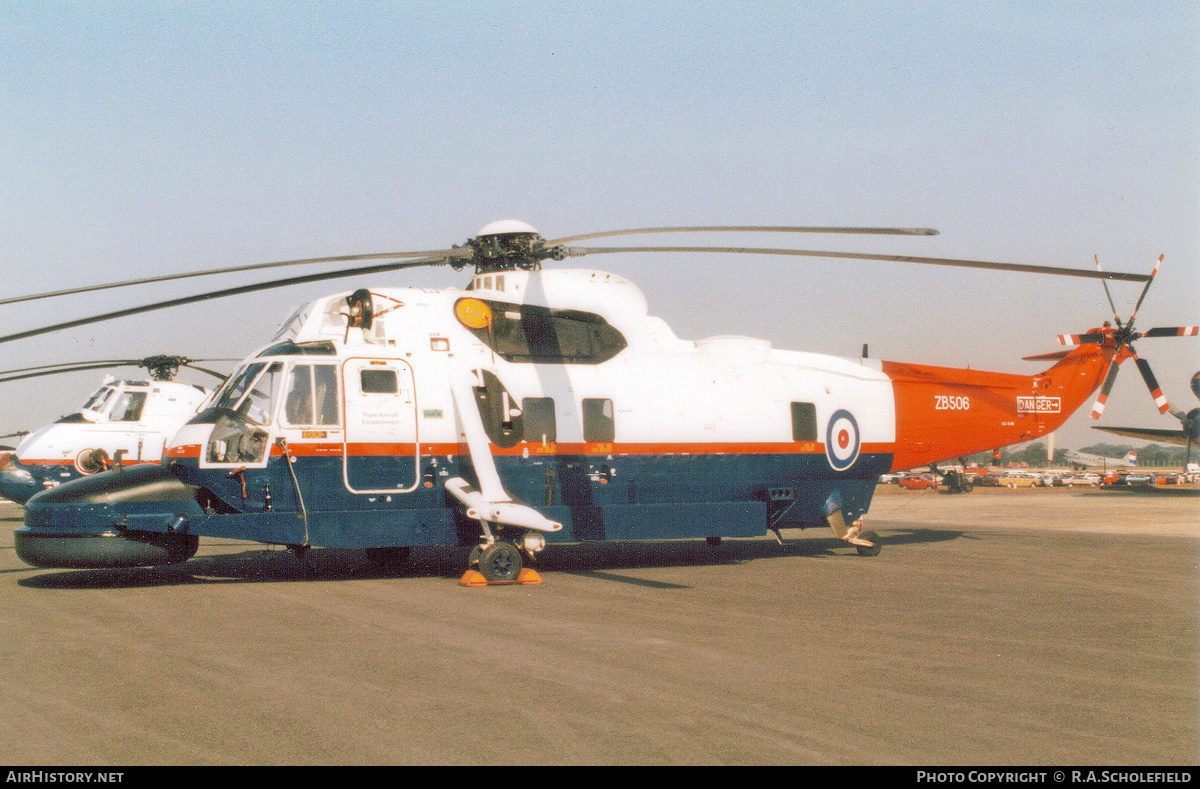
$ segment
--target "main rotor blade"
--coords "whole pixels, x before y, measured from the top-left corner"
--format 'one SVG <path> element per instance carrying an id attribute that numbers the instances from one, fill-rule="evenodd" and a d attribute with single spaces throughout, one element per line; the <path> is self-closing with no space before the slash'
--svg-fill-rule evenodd
<path id="1" fill-rule="evenodd" d="M 1097 272 L 1086 269 L 1071 269 L 1038 265 L 910 256 L 771 248 L 700 247 L 655 247 L 565 247 L 566 254 L 574 256 L 592 254 L 639 252 L 697 252 L 738 253 L 895 262 L 902 262 L 1058 275 L 1097 279 L 1143 282 L 1150 279 L 1149 275 L 1117 272 Z"/>
<path id="2" fill-rule="evenodd" d="M 134 307 L 21 332 L 0 337 L 0 344 L 85 325 L 198 302 L 206 300 L 319 281 L 378 273 L 429 265 L 446 265 L 446 258 L 434 258 L 425 260 L 410 261 L 314 274 L 236 287 Z"/>
<path id="3" fill-rule="evenodd" d="M 844 234 L 905 235 L 922 235 L 926 236 L 939 235 L 937 230 L 926 228 L 878 228 L 856 227 L 774 226 L 694 226 L 690 227 L 663 227 L 617 230 L 578 235 L 554 239 L 546 242 L 548 246 L 555 246 L 586 239 L 627 235 L 684 232 L 766 232 Z"/>
<path id="4" fill-rule="evenodd" d="M 1 305 L 115 288 L 214 275 L 297 265 L 307 265 L 320 263 L 362 261 L 379 259 L 470 258 L 470 251 L 452 249 L 417 252 L 397 252 L 319 257 L 213 269 L 88 286 L 9 298 L 0 300 Z"/>

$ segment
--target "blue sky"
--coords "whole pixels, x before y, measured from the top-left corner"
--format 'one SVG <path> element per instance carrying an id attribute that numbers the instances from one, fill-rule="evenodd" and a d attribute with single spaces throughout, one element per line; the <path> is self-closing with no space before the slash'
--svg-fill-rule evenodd
<path id="1" fill-rule="evenodd" d="M 522 218 L 550 237 L 604 229 L 682 224 L 913 225 L 940 229 L 934 239 L 805 239 L 803 246 L 1089 267 L 1095 254 L 1110 268 L 1147 272 L 1160 252 L 1167 261 L 1138 318 L 1141 327 L 1200 323 L 1200 8 L 1193 3 L 447 3 L 12 3 L 0 8 L 0 96 L 0 200 L 4 296 L 154 274 L 318 255 L 446 247 L 496 218 Z M 1055 334 L 1085 331 L 1111 315 L 1097 282 L 886 264 L 786 259 L 629 255 L 587 262 L 637 281 L 656 312 L 686 338 L 735 333 L 769 338 L 775 346 L 852 356 L 867 342 L 874 357 L 1017 372 L 1035 371 L 1021 356 L 1056 349 Z M 367 283 L 346 280 L 198 305 L 0 346 L 0 369 L 61 361 L 176 353 L 199 357 L 242 356 L 263 342 L 293 304 Z M 0 314 L 2 332 L 253 280 L 240 275 L 6 307 Z M 5 387 L 0 432 L 37 427 L 77 406 L 99 377 L 86 373 Z M 1200 339 L 1141 342 L 1170 398 L 1186 409 L 1195 406 L 1186 381 L 1200 365 Z M 1105 422 L 1163 425 L 1132 366 L 1117 383 Z M 460 277 L 443 270 L 374 278 L 369 284 L 458 285 Z M 1081 413 L 1060 434 L 1060 445 L 1081 446 L 1099 437 Z M 1123 316 L 1133 308 L 1138 286 L 1116 285 L 1113 292 Z M 702 240 L 780 246 L 779 237 Z"/>

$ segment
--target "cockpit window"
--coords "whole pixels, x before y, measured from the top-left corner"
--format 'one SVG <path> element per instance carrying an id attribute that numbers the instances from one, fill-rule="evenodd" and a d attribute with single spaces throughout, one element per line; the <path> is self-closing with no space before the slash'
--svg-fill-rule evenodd
<path id="1" fill-rule="evenodd" d="M 269 419 L 276 389 L 278 388 L 283 366 L 279 361 L 268 365 L 262 362 L 252 363 L 233 375 L 215 401 L 215 407 L 231 410 L 246 418 L 259 424 L 266 424 Z"/>
<path id="2" fill-rule="evenodd" d="M 282 323 L 280 329 L 273 338 L 273 342 L 275 341 L 294 338 L 298 334 L 299 330 L 307 320 L 312 307 L 311 303 L 296 308 Z"/>
<path id="3" fill-rule="evenodd" d="M 238 402 L 248 387 L 265 366 L 265 363 L 252 363 L 243 368 L 228 379 L 222 390 L 215 400 L 215 404 L 220 407 L 231 408 Z"/>
<path id="4" fill-rule="evenodd" d="M 114 387 L 108 386 L 101 386 L 87 401 L 82 407 L 82 410 L 89 410 L 98 412 L 102 410 L 105 404 L 115 391 Z"/>
<path id="5" fill-rule="evenodd" d="M 145 391 L 124 391 L 116 401 L 111 416 L 111 421 L 135 422 L 140 420 L 147 396 Z"/>

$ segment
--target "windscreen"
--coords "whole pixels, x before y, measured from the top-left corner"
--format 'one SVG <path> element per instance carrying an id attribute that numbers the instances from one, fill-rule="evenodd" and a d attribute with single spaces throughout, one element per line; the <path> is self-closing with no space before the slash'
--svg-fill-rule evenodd
<path id="1" fill-rule="evenodd" d="M 266 424 L 270 418 L 275 393 L 278 388 L 282 369 L 282 363 L 275 362 L 268 365 L 264 362 L 256 362 L 247 365 L 232 376 L 214 402 L 215 407 L 229 410 L 259 424 Z"/>

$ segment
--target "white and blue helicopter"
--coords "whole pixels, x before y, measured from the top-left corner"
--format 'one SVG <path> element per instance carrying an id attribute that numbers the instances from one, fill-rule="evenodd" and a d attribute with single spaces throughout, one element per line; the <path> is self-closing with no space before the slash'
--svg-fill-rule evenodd
<path id="1" fill-rule="evenodd" d="M 183 424 L 196 415 L 211 391 L 201 386 L 173 380 L 180 367 L 193 369 L 224 380 L 225 374 L 197 365 L 201 362 L 237 360 L 195 360 L 179 356 L 157 355 L 139 359 L 123 359 L 39 366 L 0 372 L 0 383 L 43 376 L 127 366 L 146 368 L 149 379 L 120 379 L 107 374 L 98 388 L 73 412 L 35 431 L 18 434 L 24 436 L 16 448 L 0 453 L 0 496 L 22 504 L 36 493 L 74 479 L 122 466 L 160 461 L 165 444 Z"/>
<path id="2" fill-rule="evenodd" d="M 879 475 L 1029 440 L 1054 430 L 1090 397 L 1138 337 L 1178 334 L 1178 329 L 1093 328 L 1041 374 L 1019 375 L 778 350 L 762 339 L 726 336 L 685 341 L 654 315 L 636 285 L 618 276 L 594 270 L 543 268 L 542 262 L 589 254 L 670 251 L 745 253 L 892 261 L 1143 282 L 1143 298 L 1154 275 L 967 260 L 790 249 L 685 246 L 581 247 L 575 241 L 634 233 L 728 231 L 929 235 L 936 231 L 896 228 L 701 227 L 613 231 L 549 240 L 521 221 L 488 224 L 462 247 L 421 252 L 342 256 L 257 266 L 381 259 L 389 262 L 211 292 L 3 336 L 0 342 L 217 297 L 315 281 L 423 266 L 474 267 L 466 288 L 369 287 L 330 295 L 301 306 L 273 339 L 250 354 L 196 414 L 165 443 L 162 462 L 106 471 L 43 491 L 30 499 L 14 543 L 22 560 L 39 567 L 112 567 L 169 564 L 191 558 L 202 536 L 247 539 L 305 551 L 313 547 L 365 549 L 375 561 L 400 560 L 415 546 L 473 546 L 469 561 L 488 581 L 519 580 L 523 565 L 555 542 L 756 537 L 787 527 L 825 526 L 863 555 L 879 553 L 880 539 L 862 527 Z"/>

